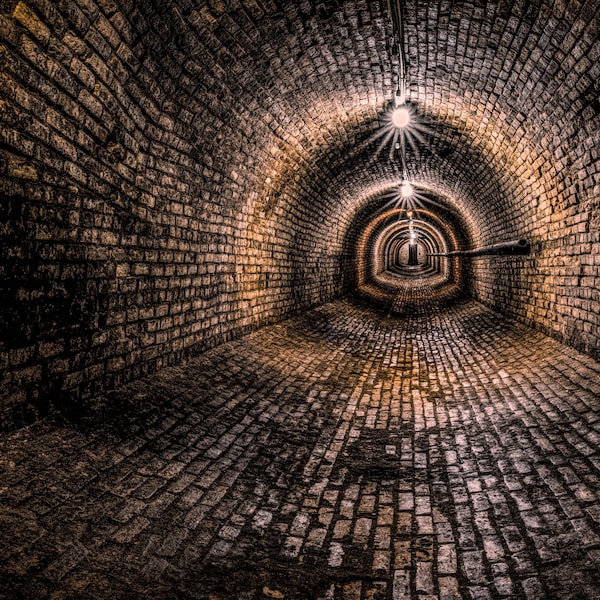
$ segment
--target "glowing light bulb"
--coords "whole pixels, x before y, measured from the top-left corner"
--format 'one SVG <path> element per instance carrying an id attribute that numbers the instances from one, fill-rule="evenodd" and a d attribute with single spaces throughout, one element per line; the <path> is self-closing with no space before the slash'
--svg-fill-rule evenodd
<path id="1" fill-rule="evenodd" d="M 414 188 L 413 187 L 410 183 L 406 182 L 404 182 L 401 186 L 400 192 L 403 199 L 404 198 L 408 198 L 412 196 L 414 192 Z"/>
<path id="2" fill-rule="evenodd" d="M 405 106 L 400 106 L 394 110 L 391 117 L 393 125 L 397 128 L 401 129 L 406 128 L 410 124 L 411 118 L 411 114 L 409 109 Z"/>

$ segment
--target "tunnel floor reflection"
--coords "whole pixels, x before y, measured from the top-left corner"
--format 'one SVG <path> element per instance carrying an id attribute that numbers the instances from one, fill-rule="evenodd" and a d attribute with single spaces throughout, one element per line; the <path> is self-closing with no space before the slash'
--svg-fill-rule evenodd
<path id="1" fill-rule="evenodd" d="M 599 494 L 600 364 L 545 336 L 507 320 L 458 294 L 441 308 L 430 301 L 427 311 L 381 310 L 366 305 L 366 297 L 343 299 L 224 345 L 186 363 L 120 389 L 70 415 L 60 415 L 5 436 L 0 464 L 0 598 L 205 598 L 210 600 L 281 598 L 323 599 L 520 598 L 593 599 L 600 595 L 600 498 Z M 374 287 L 385 301 L 398 297 L 398 280 Z M 443 304 L 446 291 L 428 296 Z"/>

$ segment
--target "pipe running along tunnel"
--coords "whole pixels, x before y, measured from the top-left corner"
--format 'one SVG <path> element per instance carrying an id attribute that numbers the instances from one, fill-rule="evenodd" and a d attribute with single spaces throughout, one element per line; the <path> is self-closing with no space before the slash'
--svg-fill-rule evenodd
<path id="1" fill-rule="evenodd" d="M 229 579 L 241 598 L 289 598 L 489 598 L 598 597 L 589 565 L 599 566 L 598 441 L 598 360 L 600 356 L 600 46 L 598 1 L 201 0 L 7 0 L 0 3 L 0 407 L 7 454 L 0 466 L 10 485 L 0 485 L 3 563 L 0 580 L 14 597 L 49 597 L 54 591 L 97 598 L 155 591 L 166 597 L 202 597 L 201 582 L 220 600 Z M 209 574 L 213 559 L 249 567 Z M 564 586 L 572 570 L 581 577 L 573 594 Z"/>

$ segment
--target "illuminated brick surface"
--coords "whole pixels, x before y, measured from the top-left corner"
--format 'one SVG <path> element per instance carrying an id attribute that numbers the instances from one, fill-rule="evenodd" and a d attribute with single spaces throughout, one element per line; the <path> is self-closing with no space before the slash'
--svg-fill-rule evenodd
<path id="1" fill-rule="evenodd" d="M 423 137 L 406 146 L 406 173 L 392 139 L 383 138 L 398 81 L 388 0 L 2 0 L 0 6 L 0 598 L 201 598 L 488 599 L 598 599 L 599 531 L 598 487 L 600 316 L 600 53 L 598 0 L 403 1 L 408 100 Z M 400 291 L 392 272 L 377 272 L 392 254 L 402 263 L 408 214 L 388 204 L 405 182 L 423 201 L 413 220 L 434 254 L 525 238 L 531 245 L 530 255 L 441 259 L 421 283 L 409 274 Z"/>
<path id="2" fill-rule="evenodd" d="M 216 348 L 180 367 L 172 367 L 120 390 L 69 420 L 44 421 L 6 437 L 2 457 L 0 598 L 178 598 L 224 600 L 243 598 L 348 599 L 487 598 L 593 600 L 600 592 L 599 414 L 600 364 L 556 341 L 499 317 L 474 301 L 463 301 L 416 316 L 390 316 L 344 299 Z"/>
<path id="3" fill-rule="evenodd" d="M 387 1 L 262 0 L 137 2 L 129 0 L 8 0 L 0 4 L 0 192 L 0 301 L 0 359 L 3 411 L 11 428 L 47 414 L 49 407 L 75 403 L 347 292 L 360 278 L 357 241 L 376 215 L 382 193 L 400 184 L 399 158 L 367 141 L 382 128 L 397 84 Z M 423 2 L 403 1 L 408 72 L 408 97 L 429 134 L 407 153 L 408 171 L 414 188 L 432 194 L 440 206 L 433 208 L 461 246 L 474 246 L 525 237 L 532 243 L 533 255 L 516 259 L 477 258 L 456 273 L 462 287 L 484 303 L 598 358 L 600 238 L 598 131 L 600 63 L 597 2 Z"/>

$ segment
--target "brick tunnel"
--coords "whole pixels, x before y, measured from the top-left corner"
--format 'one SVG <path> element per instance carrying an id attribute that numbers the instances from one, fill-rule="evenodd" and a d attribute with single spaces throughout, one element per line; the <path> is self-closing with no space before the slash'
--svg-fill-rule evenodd
<path id="1" fill-rule="evenodd" d="M 600 5 L 599 0 L 368 0 L 2 0 L 0 4 L 0 413 L 0 599 L 313 600 L 597 600 L 600 596 Z"/>

